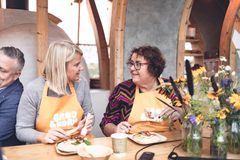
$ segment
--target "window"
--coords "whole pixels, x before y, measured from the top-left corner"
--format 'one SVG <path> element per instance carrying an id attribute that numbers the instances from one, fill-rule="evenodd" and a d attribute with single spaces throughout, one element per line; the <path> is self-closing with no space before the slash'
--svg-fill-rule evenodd
<path id="1" fill-rule="evenodd" d="M 80 4 L 80 19 L 79 36 L 78 40 L 78 12 L 79 4 L 73 0 L 48 0 L 48 12 L 54 15 L 63 21 L 57 25 L 62 28 L 74 43 L 78 44 L 83 51 L 84 55 L 88 68 L 90 76 L 90 79 L 99 79 L 99 62 L 96 45 L 95 38 L 90 19 L 87 7 L 86 0 L 82 0 Z M 95 1 L 96 5 L 103 27 L 106 40 L 108 45 L 109 45 L 110 26 L 111 22 L 112 3 L 108 0 L 100 0 Z M 29 11 L 36 11 L 36 0 L 30 0 L 29 3 Z"/>

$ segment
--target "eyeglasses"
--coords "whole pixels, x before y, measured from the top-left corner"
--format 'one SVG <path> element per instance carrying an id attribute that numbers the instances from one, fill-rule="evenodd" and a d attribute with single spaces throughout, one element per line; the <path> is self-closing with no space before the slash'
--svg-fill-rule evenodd
<path id="1" fill-rule="evenodd" d="M 147 65 L 150 63 L 145 63 L 137 62 L 129 61 L 127 64 L 127 65 L 130 70 L 133 65 L 136 70 L 140 70 L 142 65 Z"/>

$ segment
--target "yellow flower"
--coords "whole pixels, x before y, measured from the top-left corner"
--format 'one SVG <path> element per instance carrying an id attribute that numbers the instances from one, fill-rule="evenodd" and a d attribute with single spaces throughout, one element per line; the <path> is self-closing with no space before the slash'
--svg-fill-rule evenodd
<path id="1" fill-rule="evenodd" d="M 206 71 L 205 67 L 202 66 L 201 68 L 200 66 L 200 70 L 203 72 L 201 73 L 206 73 Z"/>
<path id="2" fill-rule="evenodd" d="M 178 79 L 174 80 L 177 84 L 178 83 L 185 82 L 186 80 L 187 79 L 183 76 L 180 76 Z"/>
<path id="3" fill-rule="evenodd" d="M 201 75 L 206 72 L 206 71 L 205 67 L 201 66 L 198 68 L 197 66 L 197 68 L 192 70 L 192 73 L 193 77 L 197 77 L 197 76 Z"/>
<path id="4" fill-rule="evenodd" d="M 201 74 L 201 71 L 199 70 L 194 70 L 196 71 L 192 71 L 193 78 L 194 77 L 196 77 Z"/>
<path id="5" fill-rule="evenodd" d="M 204 119 L 203 115 L 199 115 L 196 117 L 196 121 L 197 125 L 201 123 L 201 121 L 202 123 Z"/>
<path id="6" fill-rule="evenodd" d="M 188 105 L 191 99 L 191 96 L 188 94 L 184 96 L 183 99 L 183 105 Z M 177 107 L 181 107 L 182 105 L 179 99 L 177 97 L 174 102 L 175 106 Z"/>
<path id="7" fill-rule="evenodd" d="M 221 109 L 221 110 L 217 112 L 217 117 L 220 119 L 225 119 L 226 117 L 226 113 L 229 113 L 229 110 L 226 108 L 225 108 Z"/>
<path id="8" fill-rule="evenodd" d="M 184 96 L 183 101 L 185 105 L 188 105 L 191 99 L 191 96 L 188 94 Z"/>
<path id="9" fill-rule="evenodd" d="M 225 119 L 226 118 L 226 114 L 224 112 L 220 112 L 220 110 L 217 114 L 217 117 L 220 119 Z"/>
<path id="10" fill-rule="evenodd" d="M 221 88 L 220 89 L 219 88 L 217 92 L 213 92 L 209 91 L 208 94 L 208 98 L 212 100 L 217 100 L 219 96 L 223 94 L 223 92 Z"/>
<path id="11" fill-rule="evenodd" d="M 175 101 L 174 102 L 174 103 L 176 107 L 181 107 L 182 105 L 180 101 L 179 101 L 177 97 Z"/>
<path id="12" fill-rule="evenodd" d="M 240 110 L 240 96 L 237 94 L 232 94 L 229 98 L 231 104 L 233 104 L 233 106 L 239 110 Z"/>
<path id="13" fill-rule="evenodd" d="M 222 112 L 229 113 L 230 112 L 228 108 L 224 107 L 225 108 L 221 109 Z"/>

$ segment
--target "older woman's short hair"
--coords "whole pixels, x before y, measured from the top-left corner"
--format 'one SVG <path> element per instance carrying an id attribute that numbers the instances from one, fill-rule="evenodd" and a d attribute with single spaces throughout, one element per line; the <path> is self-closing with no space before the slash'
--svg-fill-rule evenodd
<path id="1" fill-rule="evenodd" d="M 140 56 L 143 56 L 148 62 L 149 63 L 148 68 L 149 73 L 156 77 L 159 77 L 162 73 L 165 67 L 166 63 L 165 58 L 164 58 L 162 53 L 159 48 L 158 48 L 154 46 L 144 45 L 146 46 L 141 46 L 137 48 L 133 48 L 132 50 L 129 58 L 128 61 L 131 61 L 131 58 L 133 54 L 134 53 Z"/>

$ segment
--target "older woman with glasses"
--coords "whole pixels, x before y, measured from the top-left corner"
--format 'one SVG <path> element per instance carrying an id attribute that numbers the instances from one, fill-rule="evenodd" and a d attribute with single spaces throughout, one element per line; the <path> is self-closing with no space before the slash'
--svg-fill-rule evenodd
<path id="1" fill-rule="evenodd" d="M 106 136 L 110 136 L 113 133 L 119 132 L 124 133 L 131 133 L 143 131 L 167 131 L 177 126 L 173 122 L 180 118 L 181 114 L 178 110 L 173 107 L 173 103 L 176 97 L 173 90 L 171 88 L 171 84 L 167 80 L 160 77 L 165 67 L 165 60 L 161 52 L 157 47 L 149 46 L 141 46 L 141 47 L 133 49 L 127 63 L 129 69 L 132 77 L 132 79 L 127 80 L 117 85 L 112 93 L 109 98 L 109 102 L 100 125 L 103 132 Z"/>

